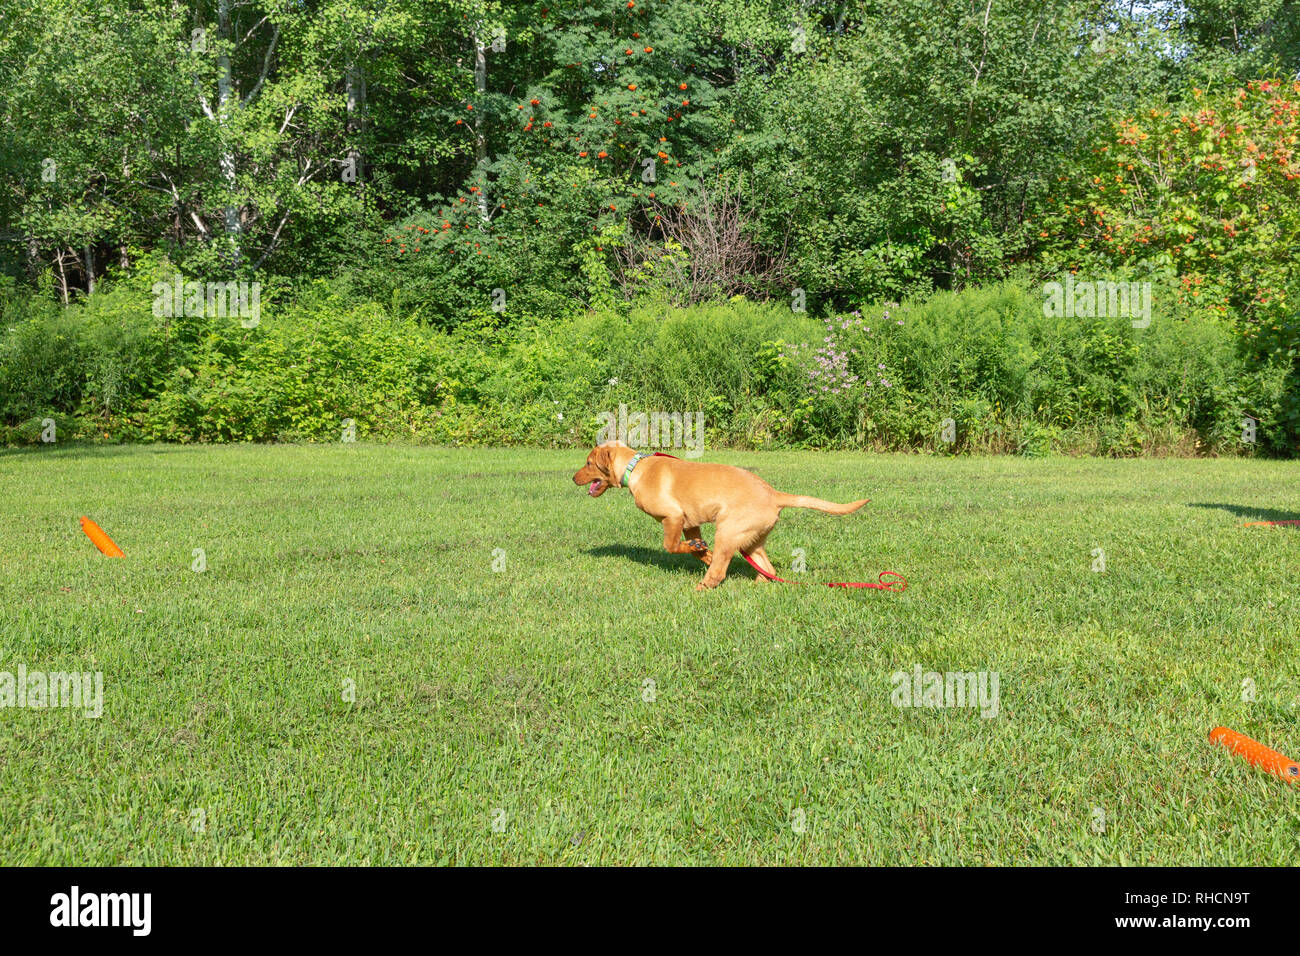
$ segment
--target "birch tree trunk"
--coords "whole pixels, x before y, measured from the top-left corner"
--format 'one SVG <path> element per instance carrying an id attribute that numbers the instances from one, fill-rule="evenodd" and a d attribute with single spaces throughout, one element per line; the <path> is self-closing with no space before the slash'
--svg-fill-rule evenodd
<path id="1" fill-rule="evenodd" d="M 66 307 L 69 303 L 69 290 L 67 277 L 64 264 L 64 260 L 65 250 L 60 246 L 56 262 L 60 278 L 60 284 L 62 300 Z"/>
<path id="2" fill-rule="evenodd" d="M 366 78 L 363 70 L 355 60 L 347 69 L 345 81 L 346 89 L 346 130 L 348 142 L 348 155 L 349 166 L 356 178 L 356 182 L 364 194 L 363 157 L 357 144 L 364 127 L 367 96 Z"/>
<path id="3" fill-rule="evenodd" d="M 236 266 L 240 261 L 241 253 L 239 208 L 235 201 L 236 179 L 236 168 L 234 155 L 228 140 L 229 111 L 237 105 L 233 101 L 233 84 L 231 60 L 229 52 L 232 39 L 230 16 L 230 0 L 218 0 L 218 32 L 221 45 L 218 61 L 218 94 L 216 118 L 222 133 L 222 151 L 219 163 L 227 184 L 228 200 L 222 211 L 226 233 Z"/>
<path id="4" fill-rule="evenodd" d="M 486 169 L 488 162 L 485 133 L 483 129 L 482 109 L 475 112 L 474 124 L 476 159 L 477 168 L 484 174 L 477 194 L 480 218 L 485 223 L 489 222 Z M 481 20 L 476 26 L 473 38 L 475 49 L 475 88 L 481 104 L 483 95 L 487 90 L 487 68 L 486 47 L 482 34 L 482 25 Z"/>

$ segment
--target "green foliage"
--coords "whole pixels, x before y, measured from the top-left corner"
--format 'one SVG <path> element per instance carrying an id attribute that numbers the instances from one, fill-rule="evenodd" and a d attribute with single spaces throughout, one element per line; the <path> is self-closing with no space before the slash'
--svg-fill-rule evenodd
<path id="1" fill-rule="evenodd" d="M 1250 337 L 1295 307 L 1287 301 L 1286 290 L 1298 277 L 1293 244 L 1300 235 L 1300 83 L 1264 80 L 1211 93 L 1193 89 L 1189 103 L 1182 109 L 1150 107 L 1118 120 L 1113 134 L 1092 148 L 1061 189 L 1057 212 L 1043 218 L 1043 231 L 1055 239 L 1054 259 L 1072 269 L 1132 267 L 1147 263 L 1174 273 L 1179 279 L 1181 305 L 1241 316 Z"/>
<path id="2" fill-rule="evenodd" d="M 998 277 L 1029 245 L 1024 213 L 1037 207 L 1065 146 L 1085 137 L 1131 91 L 1153 85 L 1146 57 L 1122 55 L 1134 29 L 1114 38 L 1115 51 L 1097 53 L 1079 39 L 1091 12 L 1085 4 L 1061 3 L 1042 8 L 1007 2 L 956 9 L 916 0 L 900 3 L 861 5 L 835 27 L 809 22 L 806 49 L 775 43 L 767 50 L 766 68 L 743 73 L 736 86 L 737 133 L 722 154 L 721 163 L 750 177 L 762 201 L 762 233 L 767 246 L 789 247 L 791 280 L 834 309 L 870 299 L 895 299 Z"/>
<path id="3" fill-rule="evenodd" d="M 0 413 L 7 428 L 57 413 L 75 417 L 86 435 L 197 440 L 331 439 L 351 417 L 361 433 L 437 441 L 571 442 L 610 399 L 705 410 L 720 442 L 1025 451 L 1076 447 L 1123 455 L 1187 440 L 1227 449 L 1243 415 L 1258 417 L 1268 453 L 1300 449 L 1298 102 L 1297 68 L 1296 0 L 1199 0 L 1156 6 L 1091 0 L 940 6 L 921 0 L 816 4 L 763 0 L 653 0 L 594 5 L 584 0 L 328 0 L 313 4 L 142 2 L 94 11 L 65 0 L 34 0 L 0 22 L 0 275 L 26 278 L 0 286 L 6 317 L 0 351 Z M 1161 289 L 1156 330 L 1140 334 L 1114 319 L 1052 320 L 1014 288 L 1066 271 L 1149 282 Z M 206 316 L 152 316 L 146 288 L 179 272 L 189 279 L 259 279 L 267 290 L 266 322 L 258 329 Z M 959 437 L 943 443 L 926 405 L 946 407 Z M 774 306 L 711 304 L 739 292 Z M 1193 377 L 1165 378 L 1153 355 Z M 811 319 L 781 307 L 806 297 Z M 925 297 L 984 286 L 988 295 Z M 880 325 L 885 309 L 916 322 Z"/>
<path id="4" fill-rule="evenodd" d="M 353 307 L 325 289 L 308 290 L 295 305 L 248 330 L 234 320 L 212 327 L 209 338 L 186 364 L 176 365 L 160 394 L 146 405 L 139 416 L 140 431 L 148 438 L 183 441 L 340 440 L 350 418 L 358 439 L 374 434 L 398 437 L 417 433 L 423 417 L 438 403 L 442 388 L 433 373 L 426 335 L 412 320 L 391 318 L 375 306 Z"/>
<path id="5" fill-rule="evenodd" d="M 624 227 L 626 240 L 662 240 L 659 212 L 686 203 L 718 179 L 743 187 L 749 229 L 764 255 L 783 262 L 785 278 L 828 310 L 997 278 L 1033 248 L 1031 227 L 1068 149 L 1094 141 L 1110 117 L 1198 82 L 1212 89 L 1300 67 L 1295 0 L 1201 0 L 1154 6 L 1072 0 L 1034 7 L 1005 0 L 954 8 L 913 0 L 808 5 L 790 0 L 661 0 L 603 5 L 580 0 L 329 0 L 314 4 L 142 2 L 90 11 L 64 0 L 37 0 L 11 12 L 0 29 L 1 222 L 5 270 L 55 274 L 64 297 L 85 291 L 129 250 L 164 251 L 189 274 L 224 278 L 262 268 L 299 277 L 357 269 L 378 298 L 448 326 L 465 317 L 456 300 L 508 287 L 516 314 L 553 314 L 556 302 L 580 294 L 600 304 L 609 290 L 581 280 L 577 243 Z M 375 247 L 409 224 L 452 223 L 419 251 L 427 267 L 389 281 Z"/>
<path id="6" fill-rule="evenodd" d="M 1160 291 L 1182 315 L 1219 316 L 1236 323 L 1243 349 L 1266 379 L 1276 370 L 1300 370 L 1300 328 L 1298 324 L 1300 269 L 1294 252 L 1300 237 L 1300 83 L 1272 79 L 1209 91 L 1194 89 L 1183 107 L 1148 106 L 1118 120 L 1112 134 L 1090 149 L 1064 181 L 1053 212 L 1043 218 L 1041 236 L 1050 237 L 1046 259 L 1058 267 L 1092 276 L 1107 273 L 1168 277 Z M 1292 386 L 1279 404 L 1270 404 L 1269 448 L 1300 448 L 1300 395 Z"/>
<path id="7" fill-rule="evenodd" d="M 484 311 L 448 333 L 374 304 L 357 304 L 348 283 L 310 283 L 283 304 L 264 302 L 260 325 L 246 329 L 237 317 L 152 315 L 145 278 L 120 282 L 82 306 L 40 308 L 0 338 L 2 422 L 11 428 L 54 413 L 75 417 L 79 434 L 168 441 L 342 441 L 349 419 L 356 438 L 445 443 L 569 446 L 591 443 L 601 414 L 629 410 L 704 413 L 707 442 L 731 446 L 1017 451 L 1034 455 L 1054 450 L 1124 455 L 1163 451 L 1223 453 L 1241 449 L 1241 420 L 1246 413 L 1259 420 L 1258 448 L 1277 450 L 1276 427 L 1287 400 L 1285 367 L 1251 365 L 1224 323 L 1188 321 L 1157 307 L 1148 328 L 1134 328 L 1130 318 L 1070 319 L 1044 308 L 1044 295 L 1011 283 L 815 318 L 769 303 L 735 300 L 680 310 L 650 299 L 556 320 Z M 946 419 L 952 419 L 952 442 L 941 438 Z"/>
<path id="8" fill-rule="evenodd" d="M 0 330 L 0 417 L 7 423 L 50 414 L 56 411 L 71 412 L 78 408 L 86 386 L 83 344 L 80 339 L 78 316 L 64 313 L 51 304 L 22 319 L 6 318 L 6 328 Z"/>

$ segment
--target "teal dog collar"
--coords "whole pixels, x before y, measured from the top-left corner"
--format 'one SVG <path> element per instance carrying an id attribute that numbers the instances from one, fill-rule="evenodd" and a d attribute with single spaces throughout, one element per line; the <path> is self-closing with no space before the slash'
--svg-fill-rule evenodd
<path id="1" fill-rule="evenodd" d="M 628 487 L 628 482 L 631 474 L 638 462 L 644 458 L 649 457 L 646 453 L 638 453 L 630 460 L 622 476 L 621 486 Z"/>

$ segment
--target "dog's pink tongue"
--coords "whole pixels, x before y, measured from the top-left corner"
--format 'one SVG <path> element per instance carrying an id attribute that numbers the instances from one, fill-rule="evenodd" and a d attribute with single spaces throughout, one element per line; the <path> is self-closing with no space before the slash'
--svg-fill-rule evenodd
<path id="1" fill-rule="evenodd" d="M 592 481 L 589 486 L 589 495 L 595 496 L 597 487 L 600 483 L 599 479 Z"/>

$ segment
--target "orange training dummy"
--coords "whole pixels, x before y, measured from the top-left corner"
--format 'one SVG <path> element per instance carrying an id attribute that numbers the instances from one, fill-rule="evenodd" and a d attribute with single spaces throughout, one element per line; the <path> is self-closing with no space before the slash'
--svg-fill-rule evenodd
<path id="1" fill-rule="evenodd" d="M 82 530 L 102 553 L 110 557 L 123 558 L 125 554 L 100 527 L 92 520 L 83 515 L 80 520 Z"/>
<path id="2" fill-rule="evenodd" d="M 1252 765 L 1260 768 L 1281 779 L 1300 784 L 1300 765 L 1277 752 L 1244 735 L 1224 727 L 1217 727 L 1210 731 L 1209 738 L 1211 742 L 1221 744 L 1244 758 Z"/>

